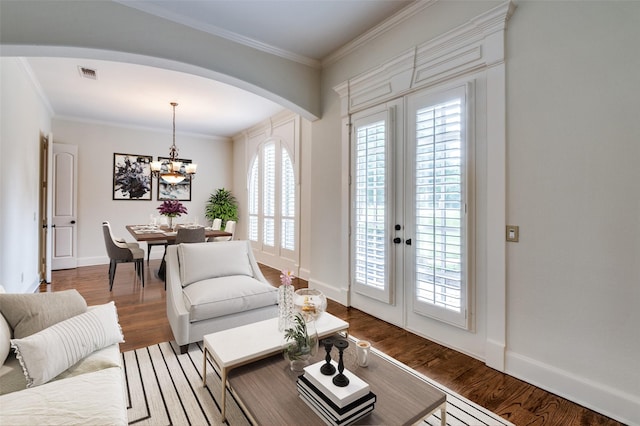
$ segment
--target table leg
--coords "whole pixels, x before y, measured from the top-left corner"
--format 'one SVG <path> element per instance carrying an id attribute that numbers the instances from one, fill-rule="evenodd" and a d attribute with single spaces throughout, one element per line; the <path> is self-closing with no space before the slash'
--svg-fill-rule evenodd
<path id="1" fill-rule="evenodd" d="M 203 352 L 203 359 L 204 357 L 203 364 L 203 386 L 206 386 L 206 376 L 207 358 L 207 350 L 206 345 Z"/>
<path id="2" fill-rule="evenodd" d="M 441 409 L 441 426 L 446 426 L 446 400 L 441 406 L 440 411 Z"/>
<path id="3" fill-rule="evenodd" d="M 221 367 L 221 379 L 222 387 L 221 408 L 221 412 L 222 420 L 220 421 L 224 422 L 226 418 L 225 416 L 226 406 L 226 390 L 227 374 L 227 370 L 225 367 Z"/>

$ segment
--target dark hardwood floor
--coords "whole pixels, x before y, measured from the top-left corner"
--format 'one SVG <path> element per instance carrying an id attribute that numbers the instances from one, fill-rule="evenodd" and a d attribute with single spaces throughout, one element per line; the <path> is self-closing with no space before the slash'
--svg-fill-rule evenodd
<path id="1" fill-rule="evenodd" d="M 350 323 L 350 333 L 358 338 L 369 340 L 373 346 L 517 425 L 621 425 L 616 421 L 517 379 L 489 368 L 480 361 L 435 343 L 380 320 L 353 308 L 348 308 L 329 300 L 328 311 Z M 126 342 L 121 345 L 121 350 L 126 351 L 174 339 L 166 316 L 166 305 L 164 285 L 153 273 L 159 266 L 159 260 L 152 260 L 148 268 L 145 262 L 146 276 L 146 285 L 134 284 L 133 264 L 119 264 L 112 292 L 108 290 L 108 265 L 85 267 L 69 270 L 53 271 L 52 284 L 41 287 L 41 291 L 57 291 L 74 288 L 82 294 L 90 305 L 100 304 L 115 301 Z M 279 271 L 266 267 L 262 267 L 265 276 L 273 285 L 279 285 Z M 306 287 L 306 282 L 296 279 L 294 284 L 298 287 Z"/>

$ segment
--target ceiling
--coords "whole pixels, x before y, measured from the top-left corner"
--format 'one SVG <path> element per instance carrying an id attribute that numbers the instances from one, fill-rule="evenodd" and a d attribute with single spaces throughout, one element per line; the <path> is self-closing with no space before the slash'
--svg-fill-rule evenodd
<path id="1" fill-rule="evenodd" d="M 172 130 L 172 114 L 170 102 L 174 101 L 179 104 L 176 110 L 176 131 L 203 135 L 229 137 L 281 111 L 283 107 L 271 101 L 241 89 L 209 79 L 179 72 L 139 65 L 88 59 L 58 58 L 29 58 L 27 61 L 57 117 L 81 120 L 104 122 L 147 128 Z M 318 64 L 329 55 L 413 2 L 402 0 L 151 0 L 138 1 L 121 0 L 121 4 L 179 23 L 307 64 Z M 79 67 L 96 70 L 96 79 L 83 77 Z"/>

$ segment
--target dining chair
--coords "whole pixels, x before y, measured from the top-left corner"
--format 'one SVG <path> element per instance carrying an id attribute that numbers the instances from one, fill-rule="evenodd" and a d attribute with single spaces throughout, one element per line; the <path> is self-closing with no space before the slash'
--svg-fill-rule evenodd
<path id="1" fill-rule="evenodd" d="M 229 219 L 226 223 L 224 231 L 232 234 L 231 236 L 215 237 L 214 236 L 214 241 L 218 242 L 221 241 L 229 241 L 233 240 L 235 230 L 236 222 Z"/>
<path id="2" fill-rule="evenodd" d="M 199 227 L 197 228 L 178 228 L 175 241 L 175 244 L 186 243 L 192 243 L 205 242 L 205 227 Z"/>
<path id="3" fill-rule="evenodd" d="M 221 229 L 222 219 L 218 218 L 215 218 L 212 222 L 211 230 L 219 230 Z M 207 237 L 207 242 L 213 242 L 215 241 L 215 237 L 209 237 L 208 239 Z"/>
<path id="4" fill-rule="evenodd" d="M 105 244 L 108 255 L 110 259 L 109 272 L 109 291 L 112 291 L 113 284 L 116 272 L 117 263 L 124 263 L 133 262 L 135 269 L 137 279 L 139 278 L 144 288 L 144 270 L 143 266 L 144 256 L 144 250 L 140 248 L 137 243 L 127 243 L 113 238 L 109 223 L 105 221 L 102 225 Z"/>
<path id="5" fill-rule="evenodd" d="M 199 227 L 195 228 L 178 228 L 175 241 L 174 242 L 175 245 L 183 243 L 196 243 L 205 242 L 206 238 L 205 236 L 206 232 L 204 227 Z M 165 284 L 165 291 L 166 289 L 166 262 L 165 258 L 166 254 L 166 249 L 163 257 L 160 270 Z"/>

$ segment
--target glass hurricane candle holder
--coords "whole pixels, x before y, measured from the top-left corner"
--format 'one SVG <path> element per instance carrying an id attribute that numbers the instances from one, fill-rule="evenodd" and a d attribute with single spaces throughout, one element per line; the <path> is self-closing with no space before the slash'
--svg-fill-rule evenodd
<path id="1" fill-rule="evenodd" d="M 325 295 L 320 290 L 305 288 L 296 291 L 294 297 L 294 307 L 295 311 L 303 315 L 306 321 L 316 321 L 326 309 L 327 305 L 327 300 Z"/>

